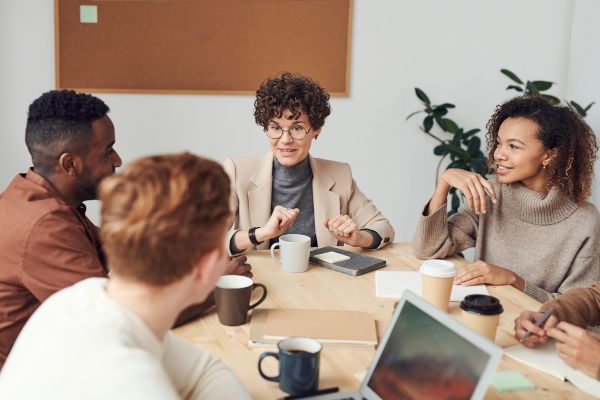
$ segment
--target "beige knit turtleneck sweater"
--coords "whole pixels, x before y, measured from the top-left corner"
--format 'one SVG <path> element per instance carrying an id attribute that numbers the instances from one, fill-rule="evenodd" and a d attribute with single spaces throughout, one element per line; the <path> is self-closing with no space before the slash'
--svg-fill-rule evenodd
<path id="1" fill-rule="evenodd" d="M 525 280 L 525 293 L 539 301 L 544 302 L 571 288 L 587 286 L 600 280 L 600 213 L 589 201 L 578 205 L 562 195 L 554 187 L 547 195 L 532 190 L 519 183 L 495 185 L 498 203 L 492 205 L 488 199 L 488 213 L 478 215 L 465 208 L 448 218 L 445 204 L 429 216 L 421 216 L 413 241 L 414 256 L 422 259 L 447 257 L 470 247 L 476 247 L 475 260 L 481 260 L 513 271 Z"/>

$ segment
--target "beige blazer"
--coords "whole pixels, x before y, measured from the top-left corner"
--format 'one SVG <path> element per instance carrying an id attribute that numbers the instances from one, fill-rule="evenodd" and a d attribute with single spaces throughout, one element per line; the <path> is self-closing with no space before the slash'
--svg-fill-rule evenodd
<path id="1" fill-rule="evenodd" d="M 342 245 L 337 239 L 324 225 L 324 220 L 341 215 L 349 215 L 360 229 L 367 228 L 377 232 L 382 238 L 380 248 L 393 241 L 395 233 L 390 223 L 367 197 L 358 188 L 353 178 L 349 164 L 328 160 L 313 158 L 309 154 L 309 160 L 313 175 L 313 196 L 315 227 L 317 242 L 320 247 Z M 227 237 L 227 250 L 231 238 L 236 231 L 263 226 L 268 220 L 271 214 L 272 176 L 273 154 L 269 153 L 262 157 L 225 160 L 224 167 L 231 180 L 232 190 L 230 201 L 234 220 L 232 228 Z M 268 249 L 268 241 L 264 241 L 256 249 Z"/>

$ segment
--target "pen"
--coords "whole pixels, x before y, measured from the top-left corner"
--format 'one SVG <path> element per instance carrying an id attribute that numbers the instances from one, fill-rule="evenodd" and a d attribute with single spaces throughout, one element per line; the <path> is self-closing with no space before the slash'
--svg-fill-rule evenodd
<path id="1" fill-rule="evenodd" d="M 544 324 L 549 317 L 554 313 L 555 309 L 551 307 L 546 310 L 544 314 L 537 319 L 534 324 L 538 327 L 539 327 Z M 522 343 L 531 335 L 531 331 L 527 331 L 520 339 L 519 342 Z"/>
<path id="2" fill-rule="evenodd" d="M 327 388 L 318 390 L 313 392 L 302 395 L 292 395 L 282 398 L 282 400 L 287 400 L 300 399 L 306 397 L 310 397 L 323 394 L 334 393 L 339 391 L 339 387 L 330 387 L 332 388 Z"/>

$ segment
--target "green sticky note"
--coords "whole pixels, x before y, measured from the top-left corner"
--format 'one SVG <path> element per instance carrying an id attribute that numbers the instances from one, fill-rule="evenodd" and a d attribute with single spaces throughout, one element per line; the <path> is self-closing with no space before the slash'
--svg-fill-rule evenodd
<path id="1" fill-rule="evenodd" d="M 493 376 L 491 384 L 497 391 L 502 392 L 529 391 L 535 389 L 535 385 L 522 374 L 517 371 L 497 371 Z"/>
<path id="2" fill-rule="evenodd" d="M 98 23 L 98 13 L 97 6 L 95 5 L 80 5 L 80 22 L 83 23 Z"/>

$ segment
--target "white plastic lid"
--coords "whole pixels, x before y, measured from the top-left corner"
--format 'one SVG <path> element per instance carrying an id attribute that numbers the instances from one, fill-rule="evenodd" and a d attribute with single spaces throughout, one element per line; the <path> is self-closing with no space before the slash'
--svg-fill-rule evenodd
<path id="1" fill-rule="evenodd" d="M 446 278 L 455 276 L 457 272 L 457 269 L 454 263 L 444 260 L 427 260 L 421 265 L 420 269 L 421 273 L 429 276 Z"/>

